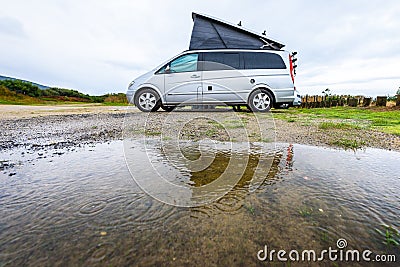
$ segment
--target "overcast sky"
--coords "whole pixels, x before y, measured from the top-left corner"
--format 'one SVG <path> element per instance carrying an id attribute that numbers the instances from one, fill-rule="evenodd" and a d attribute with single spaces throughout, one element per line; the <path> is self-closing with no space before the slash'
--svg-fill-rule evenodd
<path id="1" fill-rule="evenodd" d="M 125 92 L 127 86 L 132 79 L 188 48 L 193 24 L 191 12 L 203 13 L 234 23 L 242 21 L 243 26 L 257 32 L 267 31 L 269 37 L 283 43 L 288 51 L 298 51 L 298 65 L 296 83 L 302 93 L 321 93 L 326 87 L 336 94 L 393 95 L 400 85 L 400 0 L 377 1 L 373 0 L 299 1 L 230 1 L 226 0 L 218 1 L 207 0 L 197 1 L 171 0 L 165 1 L 103 0 L 40 0 L 36 1 L 16 0 L 0 0 L 0 75 L 15 77 L 53 86 L 76 89 L 88 94 L 101 94 L 111 92 Z"/>

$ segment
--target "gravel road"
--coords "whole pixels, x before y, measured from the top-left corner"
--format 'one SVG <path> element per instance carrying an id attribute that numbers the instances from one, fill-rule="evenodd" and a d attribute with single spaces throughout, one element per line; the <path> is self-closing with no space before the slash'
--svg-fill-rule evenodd
<path id="1" fill-rule="evenodd" d="M 242 141 L 235 136 L 243 129 L 241 122 L 245 124 L 251 141 L 263 141 L 256 133 L 252 133 L 256 124 L 263 124 L 273 125 L 276 131 L 276 142 L 294 143 L 323 146 L 336 146 L 336 141 L 344 138 L 357 141 L 365 147 L 372 147 L 400 151 L 400 137 L 371 130 L 349 129 L 319 129 L 317 122 L 305 125 L 300 122 L 288 122 L 284 120 L 272 120 L 271 116 L 258 117 L 258 123 L 250 112 L 232 112 L 224 109 L 219 112 L 198 112 L 184 111 L 168 113 L 160 111 L 152 114 L 148 118 L 148 114 L 140 112 L 135 108 L 89 105 L 39 106 L 22 106 L 0 105 L 0 146 L 2 150 L 18 147 L 26 147 L 30 149 L 47 147 L 52 148 L 59 148 L 97 142 L 104 142 L 112 140 L 119 140 L 124 138 L 124 132 L 129 132 L 129 136 L 155 136 L 173 132 L 180 125 L 186 125 L 182 129 L 180 138 L 197 139 L 205 137 L 223 141 L 229 140 L 229 136 L 234 136 L 233 140 Z M 222 118 L 223 125 L 211 122 L 216 118 Z M 186 123 L 194 118 L 197 120 L 193 123 Z"/>

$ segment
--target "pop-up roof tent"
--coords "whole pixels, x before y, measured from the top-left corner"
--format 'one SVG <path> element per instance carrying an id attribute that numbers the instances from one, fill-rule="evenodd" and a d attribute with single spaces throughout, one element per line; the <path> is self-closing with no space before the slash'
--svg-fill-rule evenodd
<path id="1" fill-rule="evenodd" d="M 236 25 L 225 22 L 202 14 L 192 13 L 192 17 L 194 22 L 189 49 L 191 50 L 204 49 L 222 49 L 226 48 L 237 49 L 257 49 L 280 50 L 286 45 L 282 44 L 265 36 L 253 32 Z"/>

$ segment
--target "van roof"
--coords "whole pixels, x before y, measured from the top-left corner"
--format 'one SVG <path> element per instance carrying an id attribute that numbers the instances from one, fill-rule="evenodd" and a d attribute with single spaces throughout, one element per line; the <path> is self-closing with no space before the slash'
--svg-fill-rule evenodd
<path id="1" fill-rule="evenodd" d="M 194 22 L 190 43 L 189 50 L 214 49 L 256 49 L 277 50 L 281 50 L 285 45 L 275 40 L 268 38 L 264 35 L 256 33 L 243 27 L 226 22 L 204 14 L 192 13 L 192 17 Z"/>
<path id="2" fill-rule="evenodd" d="M 223 52 L 244 52 L 267 53 L 277 53 L 275 54 L 289 53 L 288 51 L 284 50 L 277 50 L 257 49 L 243 49 L 223 48 L 219 48 L 217 49 L 200 49 L 186 50 L 181 52 L 180 54 L 195 53 L 204 53 Z"/>

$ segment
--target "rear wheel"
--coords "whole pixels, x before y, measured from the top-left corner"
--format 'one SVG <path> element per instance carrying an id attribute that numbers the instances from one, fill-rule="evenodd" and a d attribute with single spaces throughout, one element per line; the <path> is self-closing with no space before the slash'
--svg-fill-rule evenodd
<path id="1" fill-rule="evenodd" d="M 156 92 L 152 89 L 146 89 L 139 91 L 135 96 L 135 104 L 139 109 L 140 110 L 144 112 L 154 112 L 156 111 L 161 107 L 160 98 L 157 92 Z"/>
<path id="2" fill-rule="evenodd" d="M 273 98 L 269 92 L 263 89 L 257 89 L 250 94 L 248 104 L 250 108 L 253 112 L 268 112 L 271 108 L 273 104 Z"/>

